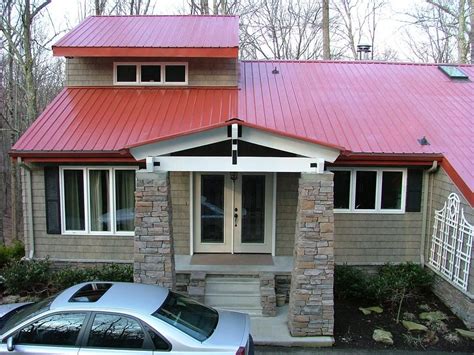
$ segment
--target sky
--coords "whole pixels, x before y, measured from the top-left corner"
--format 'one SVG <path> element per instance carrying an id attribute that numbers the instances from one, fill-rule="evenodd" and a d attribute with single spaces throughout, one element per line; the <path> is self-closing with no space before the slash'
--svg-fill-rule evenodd
<path id="1" fill-rule="evenodd" d="M 382 44 L 386 43 L 399 52 L 399 56 L 403 59 L 406 55 L 404 48 L 404 42 L 402 37 L 404 30 L 403 17 L 403 13 L 410 9 L 415 3 L 423 3 L 425 0 L 387 0 L 388 4 L 382 13 L 377 31 L 377 35 L 379 39 L 378 43 Z M 73 0 L 52 0 L 52 3 L 48 6 L 48 10 L 57 31 L 62 30 L 69 29 L 76 25 L 80 16 L 79 1 Z M 154 13 L 159 14 L 178 14 L 180 10 L 187 4 L 187 0 L 157 0 Z"/>

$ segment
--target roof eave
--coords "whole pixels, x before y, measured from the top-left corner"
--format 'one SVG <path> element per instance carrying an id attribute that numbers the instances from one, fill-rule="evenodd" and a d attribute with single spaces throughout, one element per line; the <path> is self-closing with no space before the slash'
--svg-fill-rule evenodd
<path id="1" fill-rule="evenodd" d="M 53 56 L 74 57 L 166 57 L 189 58 L 238 58 L 239 47 L 217 47 L 211 48 L 205 47 L 199 48 L 155 47 L 80 47 L 52 46 Z"/>

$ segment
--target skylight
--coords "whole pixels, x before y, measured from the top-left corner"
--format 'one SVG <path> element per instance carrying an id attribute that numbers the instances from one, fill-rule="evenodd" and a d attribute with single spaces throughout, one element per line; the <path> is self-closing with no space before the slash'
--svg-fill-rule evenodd
<path id="1" fill-rule="evenodd" d="M 452 79 L 468 79 L 469 77 L 460 69 L 456 66 L 443 65 L 439 65 L 438 68 L 444 73 Z"/>

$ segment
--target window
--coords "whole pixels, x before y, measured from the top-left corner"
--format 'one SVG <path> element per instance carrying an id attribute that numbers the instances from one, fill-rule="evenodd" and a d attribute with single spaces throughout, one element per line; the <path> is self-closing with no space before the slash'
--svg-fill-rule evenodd
<path id="1" fill-rule="evenodd" d="M 202 342 L 209 338 L 216 328 L 218 321 L 218 314 L 215 310 L 205 306 L 192 299 L 173 292 L 169 292 L 168 296 L 162 306 L 157 311 L 153 313 L 153 316 L 171 325 L 197 340 Z"/>
<path id="2" fill-rule="evenodd" d="M 126 168 L 92 167 L 88 168 L 68 167 L 60 167 L 61 210 L 61 224 L 63 234 L 132 234 L 134 230 L 135 200 L 134 194 L 135 188 L 135 168 Z"/>
<path id="3" fill-rule="evenodd" d="M 114 63 L 114 85 L 187 85 L 188 81 L 188 63 L 184 62 L 174 63 L 161 63 L 146 62 L 142 63 Z"/>
<path id="4" fill-rule="evenodd" d="M 407 173 L 406 169 L 385 169 L 363 168 L 334 168 L 334 207 L 336 212 L 400 213 L 405 211 L 406 189 Z"/>
<path id="5" fill-rule="evenodd" d="M 119 315 L 107 314 L 96 314 L 90 330 L 87 346 L 91 347 L 102 348 L 142 349 L 145 341 L 145 334 L 140 324 L 137 320 L 127 317 Z"/>
<path id="6" fill-rule="evenodd" d="M 90 283 L 80 288 L 77 292 L 72 295 L 68 302 L 96 302 L 112 287 L 112 283 Z"/>
<path id="7" fill-rule="evenodd" d="M 17 336 L 16 341 L 17 344 L 34 344 L 43 345 L 66 346 L 75 346 L 80 331 L 86 317 L 86 313 L 65 313 L 61 314 L 56 314 L 38 320 L 21 329 Z"/>

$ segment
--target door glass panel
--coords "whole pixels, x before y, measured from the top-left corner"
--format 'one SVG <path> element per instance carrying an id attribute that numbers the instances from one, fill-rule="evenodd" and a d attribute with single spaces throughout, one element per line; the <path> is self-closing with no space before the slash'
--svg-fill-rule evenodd
<path id="1" fill-rule="evenodd" d="M 241 224 L 241 237 L 242 243 L 264 243 L 265 202 L 265 175 L 244 175 L 242 178 L 242 197 Z"/>
<path id="2" fill-rule="evenodd" d="M 201 180 L 201 242 L 206 243 L 224 243 L 224 175 L 202 175 Z"/>

